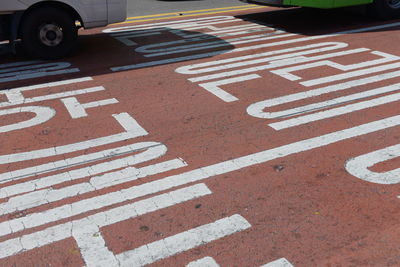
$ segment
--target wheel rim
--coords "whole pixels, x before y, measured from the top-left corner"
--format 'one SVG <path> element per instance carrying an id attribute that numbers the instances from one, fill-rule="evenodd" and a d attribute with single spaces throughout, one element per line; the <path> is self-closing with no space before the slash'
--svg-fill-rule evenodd
<path id="1" fill-rule="evenodd" d="M 39 27 L 39 38 L 43 44 L 50 47 L 54 47 L 59 45 L 61 43 L 63 39 L 63 35 L 62 28 L 61 29 L 58 25 L 52 24 L 45 24 Z"/>
<path id="2" fill-rule="evenodd" d="M 390 8 L 395 9 L 399 9 L 400 7 L 400 0 L 387 0 L 387 2 Z"/>

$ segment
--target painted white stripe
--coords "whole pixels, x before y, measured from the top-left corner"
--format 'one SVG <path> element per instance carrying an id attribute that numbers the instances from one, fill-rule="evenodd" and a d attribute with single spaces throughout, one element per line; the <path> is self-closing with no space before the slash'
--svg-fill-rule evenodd
<path id="1" fill-rule="evenodd" d="M 187 34 L 184 32 L 189 30 L 185 28 L 185 31 L 177 30 L 185 35 L 183 35 L 184 38 L 188 38 L 201 37 L 206 35 L 210 35 L 218 37 L 223 37 L 225 33 L 241 34 L 248 33 L 252 33 L 253 31 L 257 31 L 260 29 L 268 30 L 267 29 L 271 30 L 275 30 L 274 29 L 263 26 L 265 25 L 250 24 L 246 24 L 242 25 L 238 25 L 225 27 L 223 29 L 219 29 L 214 31 L 201 33 Z"/>
<path id="2" fill-rule="evenodd" d="M 266 34 L 247 36 L 233 39 L 223 40 L 218 40 L 213 42 L 203 43 L 198 43 L 191 45 L 173 47 L 175 48 L 158 49 L 160 52 L 144 55 L 146 57 L 153 57 L 166 55 L 193 51 L 210 49 L 211 48 L 215 48 L 235 45 L 254 42 L 258 42 L 267 40 L 271 40 L 280 38 L 284 38 L 293 36 L 295 34 L 282 34 L 282 31 L 277 31 L 277 32 Z M 136 51 L 136 52 L 144 53 L 140 51 Z M 155 45 L 148 45 L 151 46 L 157 46 Z M 143 46 L 139 48 L 146 47 Z"/>
<path id="3" fill-rule="evenodd" d="M 128 65 L 110 68 L 114 72 L 118 71 L 122 71 L 136 69 L 148 67 L 161 65 L 174 63 L 179 62 L 188 61 L 192 60 L 205 58 L 214 56 L 225 53 L 230 50 L 224 50 L 220 51 L 206 53 L 198 54 L 188 56 L 173 58 L 166 59 L 164 60 L 160 60 L 143 63 Z"/>
<path id="4" fill-rule="evenodd" d="M 281 41 L 270 43 L 243 47 L 230 50 L 192 55 L 191 56 L 174 58 L 163 60 L 147 62 L 147 63 L 129 65 L 111 68 L 112 71 L 122 71 L 126 70 L 142 68 L 146 67 L 172 63 L 204 58 L 214 56 L 220 54 L 239 52 L 251 50 L 255 50 L 268 47 L 277 46 L 295 43 L 299 42 L 303 42 L 326 38 L 343 35 L 345 34 L 366 32 L 371 31 L 400 26 L 400 23 L 390 23 L 392 24 L 387 24 L 376 26 L 357 29 L 339 32 L 331 34 L 308 37 L 297 38 L 290 40 Z M 109 31 L 121 29 L 125 31 L 129 31 L 128 27 L 121 27 L 123 28 L 106 29 Z"/>
<path id="5" fill-rule="evenodd" d="M 121 168 L 143 162 L 138 160 L 144 154 L 146 160 L 154 159 L 153 155 L 157 154 L 162 155 L 167 151 L 167 147 L 161 143 L 153 142 L 141 142 L 138 143 L 110 149 L 65 159 L 14 171 L 7 173 L 2 173 L 0 176 L 0 183 L 17 180 L 46 173 L 52 171 L 61 170 L 73 166 L 75 167 L 84 164 L 91 163 L 130 153 L 141 152 L 141 154 L 117 160 L 90 166 L 68 172 L 68 175 L 60 174 L 52 175 L 51 178 L 42 178 L 35 180 L 27 181 L 30 182 L 35 182 L 36 189 L 61 183 L 67 181 L 83 178 L 89 175 L 94 175 L 115 169 Z M 0 198 L 5 197 L 0 190 Z M 5 192 L 7 187 L 3 187 Z M 70 177 L 67 179 L 61 177 L 63 177 Z M 9 197 L 12 195 L 6 195 Z"/>
<path id="6" fill-rule="evenodd" d="M 92 177 L 89 181 L 58 189 L 49 188 L 42 190 L 37 190 L 33 192 L 9 198 L 6 202 L 0 204 L 0 215 L 8 214 L 16 211 L 20 211 L 46 204 L 48 204 L 60 200 L 105 188 L 143 178 L 187 166 L 187 164 L 180 159 L 175 159 L 139 168 L 129 167 L 119 171 L 109 173 L 99 176 Z M 70 177 L 73 179 L 76 177 Z"/>
<path id="7" fill-rule="evenodd" d="M 309 37 L 302 37 L 294 39 L 264 44 L 237 48 L 226 53 L 230 53 L 241 52 L 251 50 L 256 50 L 262 48 L 277 46 L 284 45 L 301 42 L 311 41 L 320 39 L 333 37 L 354 33 L 358 33 L 379 30 L 389 28 L 397 27 L 400 26 L 400 22 L 396 22 L 398 23 L 393 23 L 380 25 L 376 26 L 362 28 L 344 31 L 334 33 L 330 34 L 313 36 Z M 301 35 L 296 35 L 299 36 Z"/>
<path id="8" fill-rule="evenodd" d="M 187 267 L 218 267 L 220 266 L 213 258 L 208 256 L 192 262 L 191 261 L 188 265 L 187 263 Z"/>
<path id="9" fill-rule="evenodd" d="M 81 233 L 75 231 L 73 226 L 87 223 L 91 223 L 99 228 L 139 216 L 165 208 L 169 207 L 197 198 L 208 195 L 212 193 L 205 184 L 198 184 L 190 187 L 180 189 L 119 207 L 92 215 L 82 219 L 50 227 L 40 231 L 17 238 L 14 238 L 6 241 L 0 242 L 0 258 L 5 258 L 19 253 L 25 251 L 40 247 L 68 238 L 72 237 L 75 233 L 77 238 Z M 88 266 L 92 263 L 96 263 L 96 259 L 89 256 L 95 254 L 90 252 L 91 248 L 96 249 L 100 249 L 99 242 L 103 242 L 96 236 L 102 236 L 99 229 L 96 235 L 91 237 L 93 238 L 84 240 L 78 237 L 79 245 L 82 250 L 82 255 L 88 257 L 84 259 Z M 86 246 L 84 242 L 91 245 Z"/>
<path id="10" fill-rule="evenodd" d="M 0 82 L 8 82 L 26 79 L 30 79 L 49 76 L 64 74 L 75 73 L 80 71 L 80 69 L 78 68 L 70 68 L 72 69 L 67 69 L 55 71 L 43 71 L 46 69 L 40 69 L 32 71 L 28 71 L 11 73 L 0 75 L 0 77 L 5 76 L 8 76 L 15 75 L 11 77 L 1 78 L 0 78 Z"/>
<path id="11" fill-rule="evenodd" d="M 72 97 L 62 99 L 61 100 L 70 114 L 71 118 L 75 119 L 84 117 L 88 116 L 86 109 L 96 107 L 113 104 L 119 103 L 119 102 L 116 98 L 101 100 L 83 104 L 78 101 L 77 98 L 73 97 Z"/>
<path id="12" fill-rule="evenodd" d="M 282 259 L 279 259 L 275 261 L 271 262 L 261 266 L 259 267 L 294 267 L 289 261 L 284 258 L 280 258 Z"/>
<path id="13" fill-rule="evenodd" d="M 52 100 L 71 96 L 84 94 L 96 92 L 105 90 L 105 88 L 101 86 L 97 86 L 99 87 L 95 87 L 84 89 L 76 90 L 64 92 L 51 94 L 47 95 L 34 97 L 30 98 L 24 98 L 21 93 L 19 93 L 16 91 L 12 92 L 7 95 L 12 97 L 14 101 L 5 102 L 1 102 L 0 104 L 0 108 L 3 107 L 16 106 L 14 105 L 27 104 L 37 102 Z M 16 97 L 14 96 L 18 96 L 18 98 Z"/>
<path id="14" fill-rule="evenodd" d="M 190 19 L 173 21 L 165 22 L 161 22 L 146 24 L 126 26 L 121 27 L 111 28 L 103 30 L 103 33 L 120 33 L 128 31 L 137 30 L 158 29 L 161 27 L 173 29 L 184 29 L 188 27 L 201 26 L 210 25 L 214 25 L 220 23 L 239 22 L 243 21 L 232 16 L 212 16 L 214 17 L 209 17 Z"/>
<path id="15" fill-rule="evenodd" d="M 8 175 L 9 180 L 16 180 L 36 175 L 45 173 L 44 170 L 53 171 L 72 165 L 76 166 L 84 163 L 93 162 L 119 156 L 130 153 L 141 152 L 140 154 L 130 156 L 96 164 L 82 168 L 40 178 L 9 186 L 3 186 L 0 191 L 0 198 L 4 198 L 53 186 L 62 183 L 97 175 L 101 173 L 105 173 L 114 170 L 141 163 L 161 156 L 165 154 L 168 148 L 160 143 L 150 142 L 143 142 L 135 144 L 85 155 L 74 158 L 67 159 L 63 161 L 40 165 L 30 168 L 20 170 L 13 174 L 20 174 L 20 176 L 13 176 L 12 173 L 4 173 L 0 176 Z M 119 179 L 125 179 L 120 175 L 118 175 Z M 53 166 L 57 166 L 56 170 Z"/>
<path id="16" fill-rule="evenodd" d="M 43 88 L 58 87 L 56 86 L 66 85 L 84 82 L 94 80 L 90 77 L 81 77 L 83 78 L 69 79 L 55 82 L 45 83 L 34 85 L 21 87 L 9 89 L 2 91 L 0 91 L 0 94 L 6 94 L 11 93 L 16 91 L 18 92 L 34 90 Z"/>
<path id="17" fill-rule="evenodd" d="M 375 172 L 370 170 L 371 167 L 381 162 L 391 160 L 395 158 L 400 157 L 400 144 L 391 146 L 378 150 L 362 155 L 358 156 L 347 161 L 345 165 L 346 170 L 351 174 L 356 177 L 365 181 L 380 184 L 396 184 L 400 183 L 400 168 L 393 169 L 389 171 L 383 172 Z"/>
<path id="18" fill-rule="evenodd" d="M 41 106 L 26 106 L 22 107 L 10 109 L 0 110 L 0 117 L 12 114 L 25 113 L 34 113 L 35 115 L 33 118 L 23 121 L 3 126 L 0 126 L 0 133 L 3 133 L 18 130 L 35 126 L 46 122 L 55 116 L 56 112 L 55 110 L 49 107 Z M 1 164 L 3 162 L 0 160 Z"/>
<path id="19" fill-rule="evenodd" d="M 36 150 L 34 151 L 18 153 L 7 155 L 0 155 L 0 161 L 2 164 L 6 164 L 40 158 L 54 156 L 87 149 L 117 142 L 138 137 L 147 135 L 148 133 L 139 125 L 135 119 L 131 117 L 128 113 L 123 113 L 119 114 L 114 114 L 113 116 L 121 125 L 125 130 L 125 132 L 104 137 L 97 138 L 72 144 L 49 148 Z"/>
<path id="20" fill-rule="evenodd" d="M 300 141 L 279 147 L 266 150 L 245 156 L 211 165 L 143 184 L 89 199 L 82 200 L 77 202 L 34 214 L 0 223 L 0 236 L 9 235 L 10 231 L 15 232 L 49 223 L 65 218 L 81 214 L 85 212 L 105 207 L 122 202 L 173 188 L 179 186 L 194 182 L 203 180 L 207 178 L 267 162 L 275 159 L 321 147 L 351 138 L 375 132 L 400 125 L 400 115 L 398 115 L 358 126 L 312 138 Z"/>
<path id="21" fill-rule="evenodd" d="M 330 76 L 311 80 L 299 83 L 301 84 L 308 87 L 322 84 L 331 82 L 338 81 L 364 75 L 368 75 L 379 72 L 382 72 L 386 70 L 396 69 L 400 68 L 400 63 L 395 63 L 391 64 L 388 64 L 376 67 L 375 67 L 359 70 L 349 72 Z"/>
<path id="22" fill-rule="evenodd" d="M 400 90 L 400 83 L 388 86 L 375 89 L 369 90 L 363 92 L 345 96 L 321 102 L 311 104 L 282 111 L 270 112 L 264 112 L 261 114 L 251 114 L 252 116 L 259 115 L 256 117 L 263 118 L 273 119 L 276 118 L 284 118 L 311 112 L 326 108 L 348 103 L 357 100 L 361 100 L 369 97 Z"/>
<path id="23" fill-rule="evenodd" d="M 251 75 L 246 75 L 233 78 L 225 79 L 207 83 L 199 84 L 199 86 L 200 86 L 209 92 L 213 94 L 222 100 L 226 102 L 231 102 L 239 100 L 238 98 L 219 87 L 222 85 L 225 85 L 235 83 L 261 78 L 262 77 L 256 74 L 249 74 Z"/>
<path id="24" fill-rule="evenodd" d="M 396 61 L 400 60 L 400 57 L 382 52 L 378 51 L 372 51 L 371 54 L 376 55 L 382 57 L 377 59 L 346 65 L 340 64 L 332 61 L 326 60 L 305 64 L 300 65 L 271 71 L 273 73 L 289 80 L 294 81 L 302 79 L 301 77 L 291 73 L 293 72 L 313 68 L 325 66 L 329 66 L 329 67 L 344 71 L 348 71 L 357 69 L 361 69 L 366 67 L 375 66 L 385 63 Z"/>
<path id="25" fill-rule="evenodd" d="M 4 64 L 0 64 L 0 69 L 5 68 L 16 67 L 25 65 L 29 65 L 42 63 L 45 62 L 40 60 L 36 60 L 34 61 L 30 61 L 16 62 Z"/>
<path id="26" fill-rule="evenodd" d="M 122 267 L 141 266 L 147 265 L 194 248 L 230 235 L 247 229 L 251 227 L 247 220 L 237 214 L 230 217 L 225 218 L 178 234 L 140 247 L 133 250 L 122 253 L 116 256 Z"/>
<path id="27" fill-rule="evenodd" d="M 184 66 L 180 67 L 175 70 L 177 73 L 186 74 L 192 75 L 223 70 L 251 65 L 289 58 L 293 58 L 307 55 L 320 53 L 332 50 L 336 50 L 347 47 L 349 45 L 347 43 L 337 42 L 325 42 L 303 46 L 294 47 L 285 49 L 277 50 L 261 53 L 242 56 L 220 60 L 212 61 Z M 294 52 L 296 51 L 302 51 L 300 52 Z"/>
<path id="28" fill-rule="evenodd" d="M 109 250 L 103 237 L 98 226 L 87 218 L 78 221 L 72 222 L 72 234 L 80 250 L 80 253 L 85 263 L 85 267 L 106 267 L 119 266 L 118 260 L 116 258 L 113 252 Z"/>
<path id="29" fill-rule="evenodd" d="M 187 79 L 192 82 L 196 82 L 227 77 L 248 73 L 266 70 L 280 67 L 313 61 L 319 60 L 321 59 L 332 58 L 341 56 L 354 54 L 364 52 L 370 50 L 366 48 L 357 48 L 359 49 L 354 49 L 337 52 L 333 53 L 329 53 L 317 56 L 309 57 L 304 57 L 302 56 L 274 61 L 269 64 L 237 70 L 208 75 L 198 77 Z"/>
<path id="30" fill-rule="evenodd" d="M 396 71 L 394 72 L 386 73 L 368 77 L 360 79 L 342 83 L 320 88 L 311 90 L 304 92 L 297 93 L 275 98 L 264 100 L 253 104 L 248 107 L 247 111 L 249 115 L 260 118 L 268 118 L 268 115 L 264 114 L 263 110 L 268 107 L 272 107 L 287 103 L 296 101 L 321 95 L 329 93 L 348 89 L 363 85 L 369 84 L 386 80 L 398 77 L 400 77 L 400 71 Z"/>
<path id="31" fill-rule="evenodd" d="M 370 100 L 364 101 L 353 104 L 347 105 L 340 107 L 318 112 L 313 114 L 306 115 L 278 122 L 269 124 L 269 126 L 276 130 L 280 130 L 285 129 L 296 126 L 306 124 L 312 122 L 334 117 L 362 110 L 393 102 L 400 101 L 400 93 L 393 94 L 377 98 Z M 400 84 L 396 85 L 399 86 Z"/>

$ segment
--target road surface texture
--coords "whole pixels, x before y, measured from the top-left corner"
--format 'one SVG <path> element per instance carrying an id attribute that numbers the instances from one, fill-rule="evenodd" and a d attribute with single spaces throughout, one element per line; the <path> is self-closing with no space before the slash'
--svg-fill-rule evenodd
<path id="1" fill-rule="evenodd" d="M 69 59 L 50 62 L 30 60 L 21 56 L 3 55 L 0 65 L 0 266 L 259 266 L 274 267 L 347 266 L 400 266 L 400 208 L 400 105 L 400 50 L 399 21 L 378 21 L 346 10 L 327 11 L 292 9 L 257 8 L 250 10 L 233 10 L 218 14 L 201 14 L 116 24 L 104 29 L 81 32 L 80 46 Z"/>

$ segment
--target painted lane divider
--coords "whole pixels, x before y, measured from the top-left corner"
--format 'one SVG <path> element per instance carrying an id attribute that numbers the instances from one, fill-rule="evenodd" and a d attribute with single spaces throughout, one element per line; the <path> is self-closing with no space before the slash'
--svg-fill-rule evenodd
<path id="1" fill-rule="evenodd" d="M 192 229 L 164 239 L 143 246 L 120 254 L 116 256 L 121 265 L 126 267 L 137 266 L 143 266 L 188 250 L 219 239 L 224 237 L 247 229 L 251 227 L 248 221 L 236 213 L 235 215 Z"/>

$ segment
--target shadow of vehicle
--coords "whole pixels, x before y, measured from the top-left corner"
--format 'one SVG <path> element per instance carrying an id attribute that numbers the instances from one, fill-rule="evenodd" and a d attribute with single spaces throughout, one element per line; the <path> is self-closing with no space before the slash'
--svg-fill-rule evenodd
<path id="1" fill-rule="evenodd" d="M 295 33 L 303 35 L 316 35 L 327 34 L 364 27 L 366 27 L 394 22 L 397 21 L 381 21 L 367 15 L 364 5 L 360 7 L 354 7 L 331 9 L 301 8 L 281 8 L 265 12 L 248 14 L 236 16 L 236 17 L 246 21 L 252 21 L 256 23 L 259 23 L 283 30 L 290 33 Z"/>
<path id="2" fill-rule="evenodd" d="M 121 31 L 102 33 L 98 30 L 84 31 L 80 35 L 78 48 L 66 59 L 54 61 L 45 61 L 29 59 L 22 54 L 14 55 L 10 52 L 2 52 L 0 64 L 0 89 L 6 89 L 53 81 L 68 79 L 85 76 L 96 76 L 126 70 L 138 69 L 215 56 L 222 53 L 232 50 L 234 46 L 217 35 L 213 35 L 196 31 L 168 27 L 168 25 L 159 26 L 155 25 L 147 27 L 130 26 L 123 26 Z M 79 71 L 68 71 L 64 73 L 58 68 L 62 65 L 71 69 L 79 69 Z M 44 72 L 60 72 L 57 76 L 51 75 L 40 75 Z"/>
<path id="3" fill-rule="evenodd" d="M 385 22 L 375 20 L 351 9 L 322 10 L 303 8 L 290 8 L 288 9 L 273 9 L 266 12 L 249 13 L 235 16 L 220 16 L 196 18 L 187 20 L 151 23 L 140 25 L 132 25 L 128 24 L 114 25 L 102 32 L 98 30 L 84 31 L 79 40 L 80 44 L 78 49 L 68 58 L 57 62 L 33 61 L 27 59 L 20 55 L 15 56 L 11 54 L 3 55 L 0 62 L 0 89 L 13 88 L 86 76 L 93 77 L 118 72 L 148 68 L 165 65 L 171 65 L 175 68 L 175 63 L 191 61 L 196 59 L 211 58 L 252 42 L 261 42 L 255 37 L 267 37 L 281 31 L 307 36 L 314 36 L 330 34 L 353 29 L 369 28 L 363 32 L 374 31 L 382 31 L 398 29 L 397 21 Z M 375 29 L 371 26 L 390 24 L 395 24 L 392 28 L 386 27 Z M 253 27 L 246 30 L 242 27 Z M 44 75 L 48 72 L 55 75 Z M 62 72 L 61 67 L 67 70 Z"/>

